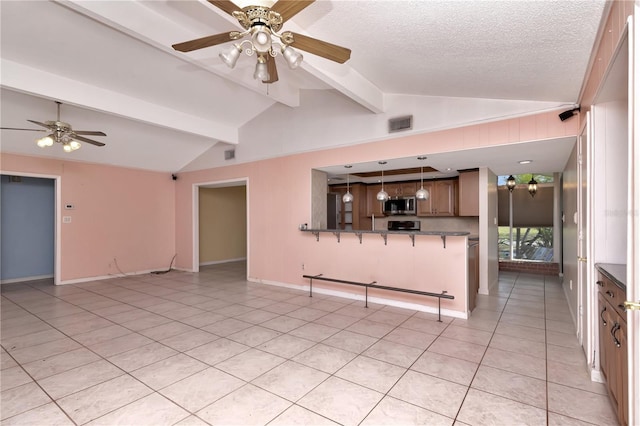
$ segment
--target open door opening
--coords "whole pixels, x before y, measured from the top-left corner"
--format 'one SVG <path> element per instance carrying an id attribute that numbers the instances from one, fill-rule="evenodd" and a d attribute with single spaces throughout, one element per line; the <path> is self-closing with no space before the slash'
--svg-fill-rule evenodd
<path id="1" fill-rule="evenodd" d="M 48 280 L 53 284 L 59 282 L 59 268 L 56 261 L 59 257 L 57 209 L 58 200 L 57 178 L 48 176 L 1 174 L 0 179 L 0 192 L 1 196 L 0 207 L 0 232 L 2 236 L 0 246 L 0 262 L 2 266 L 0 274 L 0 281 L 4 284 L 41 280 Z"/>
<path id="2" fill-rule="evenodd" d="M 200 184 L 194 189 L 194 210 L 196 218 L 194 225 L 194 270 L 199 271 L 205 268 L 226 264 L 235 268 L 240 267 L 247 271 L 248 244 L 247 185 L 246 179 L 241 181 Z"/>

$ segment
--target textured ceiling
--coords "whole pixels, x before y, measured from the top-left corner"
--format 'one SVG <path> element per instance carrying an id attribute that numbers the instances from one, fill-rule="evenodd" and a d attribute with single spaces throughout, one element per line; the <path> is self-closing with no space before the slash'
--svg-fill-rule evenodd
<path id="1" fill-rule="evenodd" d="M 302 109 L 327 98 L 320 93 L 334 91 L 343 100 L 329 107 L 344 118 L 345 127 L 357 122 L 367 132 L 344 132 L 345 139 L 333 143 L 342 145 L 386 138 L 386 119 L 407 111 L 415 115 L 416 132 L 567 107 L 577 101 L 606 1 L 602 0 L 425 1 L 379 0 L 341 1 L 318 0 L 287 22 L 284 28 L 351 48 L 352 58 L 342 66 L 305 52 L 302 67 L 292 71 L 278 58 L 280 82 L 267 86 L 252 79 L 255 58 L 241 57 L 233 71 L 220 62 L 218 55 L 228 44 L 184 54 L 171 49 L 171 44 L 239 28 L 234 19 L 205 1 L 0 1 L 2 127 L 28 127 L 27 119 L 50 120 L 55 112 L 54 99 L 67 104 L 65 119 L 77 128 L 105 130 L 106 148 L 87 147 L 73 153 L 74 159 L 173 172 L 191 164 L 212 164 L 204 154 L 238 143 L 238 162 L 257 158 L 250 140 L 241 135 L 254 135 L 251 129 L 267 115 L 274 128 L 290 128 L 289 113 L 273 113 L 287 108 Z M 262 133 L 261 158 L 320 148 L 304 138 L 282 132 Z M 2 151 L 58 157 L 62 153 L 34 149 L 31 132 L 2 131 Z M 298 113 L 295 125 L 297 136 L 323 126 L 322 115 Z M 466 114 L 457 121 L 451 121 L 462 109 Z"/>

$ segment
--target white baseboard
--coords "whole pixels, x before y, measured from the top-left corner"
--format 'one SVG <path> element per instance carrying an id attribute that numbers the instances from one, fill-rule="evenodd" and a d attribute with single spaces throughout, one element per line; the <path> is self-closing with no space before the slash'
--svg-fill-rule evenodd
<path id="1" fill-rule="evenodd" d="M 380 304 L 430 313 L 437 314 L 439 310 L 435 307 L 419 304 L 406 302 L 390 299 L 370 296 L 367 300 L 373 303 Z M 352 300 L 356 300 L 365 301 L 365 295 L 342 291 L 332 290 L 320 287 L 314 285 L 313 289 L 313 293 L 324 294 Z M 298 285 L 283 283 L 279 282 L 248 277 L 247 280 L 252 282 L 299 290 L 309 291 L 309 285 Z M 441 315 L 455 318 L 468 319 L 468 315 L 464 312 L 454 311 L 446 309 L 441 309 Z"/>
<path id="2" fill-rule="evenodd" d="M 52 274 L 48 275 L 44 275 L 27 277 L 16 278 L 12 279 L 0 280 L 0 284 L 8 284 L 19 283 L 23 282 L 40 280 L 53 278 L 55 276 Z"/>
<path id="3" fill-rule="evenodd" d="M 221 264 L 234 262 L 241 261 L 245 261 L 248 259 L 245 257 L 241 257 L 243 258 L 238 258 L 222 260 L 205 262 L 199 263 L 200 266 L 203 266 Z"/>
<path id="4" fill-rule="evenodd" d="M 591 381 L 601 383 L 606 383 L 606 381 L 601 371 L 599 370 L 591 369 L 590 371 Z"/>
<path id="5" fill-rule="evenodd" d="M 62 280 L 58 285 L 76 284 L 94 281 L 104 280 L 108 279 L 119 278 L 134 276 L 150 274 L 159 269 L 152 269 L 148 270 L 123 273 L 105 275 L 68 280 Z"/>

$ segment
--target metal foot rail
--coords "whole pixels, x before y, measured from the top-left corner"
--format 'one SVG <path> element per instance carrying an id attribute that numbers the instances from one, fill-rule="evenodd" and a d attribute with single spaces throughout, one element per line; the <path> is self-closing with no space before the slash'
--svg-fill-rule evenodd
<path id="1" fill-rule="evenodd" d="M 365 308 L 368 308 L 368 289 L 371 288 L 394 291 L 414 294 L 432 297 L 436 297 L 438 300 L 438 322 L 441 322 L 441 299 L 448 299 L 452 300 L 456 298 L 452 295 L 447 294 L 447 291 L 442 291 L 442 293 L 425 292 L 416 290 L 399 288 L 395 287 L 378 285 L 376 281 L 369 283 L 356 282 L 324 277 L 322 273 L 317 275 L 303 275 L 303 278 L 307 278 L 310 279 L 310 290 L 309 297 L 312 297 L 312 288 L 314 279 L 330 282 L 360 286 L 365 288 Z"/>

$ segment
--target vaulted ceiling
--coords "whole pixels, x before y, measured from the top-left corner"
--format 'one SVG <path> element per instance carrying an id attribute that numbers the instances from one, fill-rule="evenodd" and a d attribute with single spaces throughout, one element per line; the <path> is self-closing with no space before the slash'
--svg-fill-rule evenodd
<path id="1" fill-rule="evenodd" d="M 207 1 L 4 1 L 0 2 L 2 127 L 38 128 L 25 120 L 55 120 L 55 101 L 62 101 L 61 118 L 76 129 L 105 131 L 105 147 L 86 146 L 68 155 L 56 146 L 43 151 L 35 145 L 36 133 L 3 129 L 1 151 L 55 157 L 163 171 L 191 170 L 224 164 L 222 151 L 236 146 L 236 161 L 245 161 L 387 138 L 387 119 L 408 114 L 414 115 L 413 133 L 569 107 L 578 99 L 606 2 L 602 0 L 443 1 L 317 0 L 285 23 L 284 28 L 352 49 L 351 59 L 342 65 L 305 52 L 301 68 L 288 70 L 282 58 L 277 56 L 279 82 L 267 85 L 253 79 L 255 59 L 241 56 L 235 69 L 228 69 L 217 56 L 229 43 L 182 54 L 171 49 L 171 44 L 240 28 L 236 20 Z"/>

